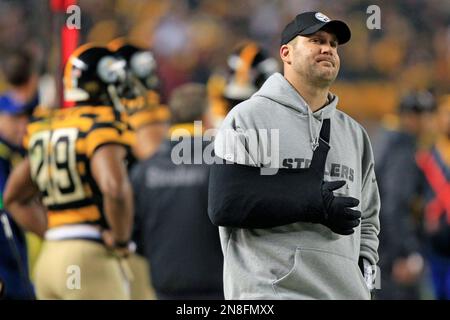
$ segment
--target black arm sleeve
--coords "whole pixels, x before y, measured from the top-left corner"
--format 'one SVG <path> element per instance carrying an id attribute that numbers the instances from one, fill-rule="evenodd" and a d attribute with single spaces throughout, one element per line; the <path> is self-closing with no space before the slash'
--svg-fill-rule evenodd
<path id="1" fill-rule="evenodd" d="M 267 228 L 279 226 L 301 221 L 306 222 L 319 222 L 323 211 L 323 202 L 321 192 L 321 180 L 310 175 L 307 169 L 280 169 L 276 175 L 260 175 L 260 168 L 234 164 L 215 164 L 211 169 L 209 187 L 209 199 L 208 214 L 214 225 L 221 226 L 247 228 Z"/>
<path id="2" fill-rule="evenodd" d="M 325 163 L 329 148 L 328 142 L 330 125 L 329 120 L 324 122 L 321 132 L 321 137 L 318 148 L 314 152 L 310 167 L 306 169 L 279 169 L 275 175 L 261 175 L 261 168 L 235 164 L 216 164 L 211 167 L 209 186 L 209 196 L 208 213 L 213 224 L 220 226 L 244 228 L 269 228 L 299 222 L 309 222 L 318 223 L 322 221 L 325 211 L 322 196 L 321 188 Z"/>

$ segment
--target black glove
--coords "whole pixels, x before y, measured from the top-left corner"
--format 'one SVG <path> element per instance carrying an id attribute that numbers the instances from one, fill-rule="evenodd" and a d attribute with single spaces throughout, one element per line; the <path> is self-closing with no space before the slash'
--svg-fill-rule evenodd
<path id="1" fill-rule="evenodd" d="M 336 181 L 330 182 L 322 181 L 322 195 L 325 208 L 324 219 L 322 223 L 336 233 L 344 235 L 349 235 L 354 233 L 354 228 L 358 226 L 360 222 L 361 213 L 360 211 L 349 209 L 359 204 L 359 200 L 352 197 L 338 197 L 334 196 L 333 191 L 338 189 L 345 185 L 346 181 Z"/>

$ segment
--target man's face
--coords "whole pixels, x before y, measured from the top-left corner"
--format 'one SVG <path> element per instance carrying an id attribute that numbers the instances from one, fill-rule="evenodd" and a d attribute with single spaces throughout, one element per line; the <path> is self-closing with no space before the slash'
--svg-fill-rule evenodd
<path id="1" fill-rule="evenodd" d="M 293 43 L 291 53 L 292 67 L 297 74 L 314 85 L 320 87 L 326 87 L 330 86 L 337 76 L 340 66 L 340 60 L 337 51 L 338 42 L 334 34 L 322 30 L 308 36 L 298 36 Z"/>

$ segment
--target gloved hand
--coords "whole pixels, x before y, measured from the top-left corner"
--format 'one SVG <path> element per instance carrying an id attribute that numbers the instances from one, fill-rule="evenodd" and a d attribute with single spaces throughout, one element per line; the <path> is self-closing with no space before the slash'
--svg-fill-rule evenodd
<path id="1" fill-rule="evenodd" d="M 346 181 L 336 181 L 330 182 L 322 181 L 322 196 L 324 203 L 325 210 L 323 220 L 321 223 L 329 228 L 334 232 L 343 235 L 349 235 L 354 233 L 354 228 L 360 224 L 361 211 L 349 209 L 356 206 L 360 203 L 358 199 L 351 197 L 338 197 L 334 196 L 333 191 L 338 189 L 345 185 Z"/>

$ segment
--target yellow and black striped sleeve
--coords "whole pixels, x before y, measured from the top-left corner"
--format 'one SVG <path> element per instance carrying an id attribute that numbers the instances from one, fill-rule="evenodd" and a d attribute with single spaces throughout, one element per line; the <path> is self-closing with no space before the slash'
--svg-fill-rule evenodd
<path id="1" fill-rule="evenodd" d="M 85 143 L 86 149 L 85 153 L 88 158 L 91 158 L 95 151 L 100 147 L 107 144 L 117 144 L 122 145 L 128 149 L 130 148 L 133 143 L 134 136 L 127 123 L 126 117 L 123 119 L 124 115 L 116 115 L 114 120 L 110 121 L 103 121 L 109 119 L 97 119 L 86 134 Z"/>

